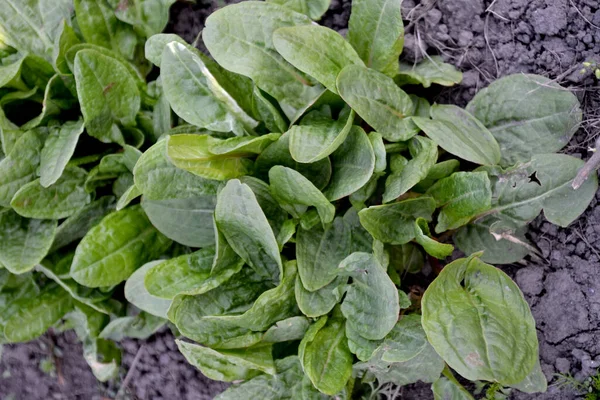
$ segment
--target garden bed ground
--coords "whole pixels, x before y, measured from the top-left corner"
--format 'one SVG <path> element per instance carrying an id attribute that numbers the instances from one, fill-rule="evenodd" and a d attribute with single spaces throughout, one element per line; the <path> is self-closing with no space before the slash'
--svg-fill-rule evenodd
<path id="1" fill-rule="evenodd" d="M 596 0 L 423 0 L 404 0 L 405 15 L 408 20 L 404 57 L 410 61 L 418 60 L 426 53 L 438 53 L 465 73 L 463 83 L 458 87 L 436 93 L 439 102 L 464 105 L 477 90 L 499 77 L 510 73 L 529 72 L 544 75 L 556 80 L 576 93 L 584 105 L 584 125 L 564 151 L 585 158 L 589 156 L 589 147 L 600 132 L 600 88 L 590 72 L 581 74 L 581 62 L 588 60 L 600 61 L 600 6 Z M 597 196 L 583 216 L 566 230 L 547 224 L 541 216 L 531 227 L 530 240 L 541 250 L 542 258 L 529 258 L 520 264 L 503 268 L 514 278 L 525 294 L 537 323 L 542 369 L 550 381 L 558 373 L 570 373 L 580 380 L 593 374 L 600 365 L 600 213 L 600 196 Z M 149 399 L 209 399 L 224 388 L 224 384 L 208 382 L 177 353 L 171 334 L 164 332 L 145 342 L 129 340 L 124 342 L 123 372 L 120 381 L 107 385 L 97 384 L 81 355 L 81 348 L 72 334 L 44 338 L 27 344 L 5 347 L 0 368 L 0 396 L 4 399 L 93 399 L 112 398 L 120 391 L 126 398 Z M 192 42 L 202 29 L 204 19 L 219 6 L 240 1 L 198 0 L 197 6 L 178 2 L 173 8 L 171 30 Z M 344 33 L 350 12 L 351 1 L 334 0 L 322 23 Z M 554 385 L 543 395 L 516 395 L 520 399 L 577 399 L 575 392 Z M 401 398 L 429 399 L 433 396 L 425 385 L 414 385 L 403 390 Z M 58 368 L 52 375 L 41 371 L 39 362 L 48 358 L 54 346 Z"/>

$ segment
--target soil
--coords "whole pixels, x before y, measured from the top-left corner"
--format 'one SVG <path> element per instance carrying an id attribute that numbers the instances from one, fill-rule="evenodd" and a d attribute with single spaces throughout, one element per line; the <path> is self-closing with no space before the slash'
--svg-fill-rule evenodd
<path id="1" fill-rule="evenodd" d="M 550 77 L 576 93 L 585 108 L 583 126 L 564 151 L 586 159 L 599 131 L 600 92 L 591 71 L 581 72 L 583 61 L 600 61 L 600 3 L 595 0 L 405 0 L 403 4 L 406 26 L 404 60 L 414 63 L 429 54 L 439 54 L 464 72 L 463 84 L 437 93 L 437 101 L 464 105 L 480 89 L 499 77 L 512 73 L 536 73 Z M 519 285 L 531 307 L 537 323 L 542 369 L 552 383 L 547 393 L 538 395 L 514 394 L 514 399 L 566 400 L 580 398 L 573 389 L 556 385 L 556 373 L 571 374 L 580 381 L 595 373 L 600 364 L 600 236 L 600 195 L 597 195 L 585 214 L 568 228 L 558 228 L 539 218 L 531 225 L 529 238 L 540 250 L 542 258 L 528 258 L 519 264 L 502 267 Z M 49 336 L 27 344 L 5 346 L 0 367 L 0 397 L 7 399 L 91 399 L 114 398 L 129 370 L 129 387 L 121 389 L 122 398 L 147 399 L 210 399 L 227 385 L 209 381 L 188 364 L 178 352 L 169 332 L 164 332 L 146 341 L 127 340 L 122 343 L 124 351 L 122 375 L 116 383 L 98 384 L 81 357 L 81 348 L 73 334 Z M 196 5 L 179 1 L 173 7 L 169 29 L 193 43 L 202 29 L 204 19 L 217 8 L 241 0 L 198 0 Z M 351 0 L 332 0 L 332 6 L 320 23 L 344 33 L 350 13 Z M 402 399 L 432 399 L 429 385 L 418 384 L 402 389 Z M 51 374 L 42 372 L 39 362 L 50 357 L 53 343 L 58 370 Z M 132 363 L 139 351 L 141 356 L 132 368 Z"/>

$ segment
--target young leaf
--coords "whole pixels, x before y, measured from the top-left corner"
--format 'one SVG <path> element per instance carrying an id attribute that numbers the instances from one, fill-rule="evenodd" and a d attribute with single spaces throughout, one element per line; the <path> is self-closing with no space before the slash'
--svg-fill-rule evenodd
<path id="1" fill-rule="evenodd" d="M 145 280 L 149 272 L 153 270 L 153 268 L 165 262 L 165 261 L 158 260 L 147 263 L 135 271 L 127 280 L 125 284 L 124 291 L 125 298 L 132 304 L 144 311 L 153 315 L 166 319 L 167 317 L 167 312 L 171 304 L 171 300 L 160 298 L 151 294 L 145 285 Z"/>
<path id="2" fill-rule="evenodd" d="M 279 5 L 261 2 L 245 2 L 224 7 L 207 18 L 203 35 L 203 40 L 211 54 L 220 65 L 231 71 L 251 78 L 257 86 L 275 98 L 289 119 L 294 120 L 311 104 L 320 96 L 324 89 L 319 85 L 315 85 L 300 72 L 288 63 L 276 52 L 272 38 L 275 30 L 282 27 L 302 25 L 309 25 L 313 22 L 307 17 Z M 260 24 L 255 23 L 260 20 Z"/>
<path id="3" fill-rule="evenodd" d="M 450 177 L 440 180 L 427 191 L 427 194 L 435 199 L 437 207 L 441 209 L 435 231 L 439 233 L 458 228 L 466 224 L 472 219 L 482 213 L 490 209 L 492 201 L 492 191 L 490 185 L 490 180 L 485 172 L 458 172 L 451 175 Z"/>
<path id="4" fill-rule="evenodd" d="M 453 86 L 460 83 L 463 77 L 462 73 L 456 69 L 453 65 L 444 63 L 442 57 L 438 56 L 428 56 L 422 61 L 416 65 L 401 62 L 399 74 L 395 78 L 396 83 L 401 86 L 407 84 L 419 84 L 428 89 L 433 84 L 438 84 L 444 86 Z"/>
<path id="5" fill-rule="evenodd" d="M 446 266 L 426 291 L 422 300 L 422 322 L 429 341 L 446 363 L 466 379 L 495 381 L 505 385 L 515 384 L 523 380 L 533 368 L 538 356 L 538 346 L 534 320 L 519 288 L 508 276 L 496 268 L 484 263 L 475 255 L 467 259 L 460 259 Z"/>
<path id="6" fill-rule="evenodd" d="M 269 171 L 270 189 L 272 194 L 277 201 L 283 206 L 293 207 L 298 205 L 305 206 L 315 206 L 324 225 L 332 222 L 335 214 L 335 208 L 328 200 L 311 182 L 298 172 L 290 168 L 279 166 L 275 166 Z"/>
<path id="7" fill-rule="evenodd" d="M 384 243 L 397 244 L 404 244 L 410 242 L 415 236 L 413 221 L 417 218 L 423 218 L 429 222 L 436 207 L 434 199 L 430 197 L 425 196 L 420 198 L 409 199 L 387 205 L 375 206 L 364 209 L 358 213 L 362 226 L 376 239 Z"/>
<path id="8" fill-rule="evenodd" d="M 368 67 L 381 72 L 391 77 L 395 76 L 398 71 L 398 59 L 402 51 L 404 43 L 404 27 L 401 12 L 401 0 L 353 0 L 348 32 L 348 40 Z"/>
<path id="9" fill-rule="evenodd" d="M 84 185 L 87 175 L 86 171 L 77 167 L 67 167 L 60 178 L 54 184 L 47 188 L 41 185 L 40 180 L 36 180 L 25 185 L 15 194 L 11 202 L 12 208 L 21 215 L 28 218 L 47 219 L 61 219 L 69 217 L 91 202 L 91 195 L 85 191 Z"/>
<path id="10" fill-rule="evenodd" d="M 483 124 L 466 111 L 456 106 L 450 105 L 433 105 L 430 111 L 432 120 L 421 117 L 413 117 L 412 121 L 443 149 L 465 160 L 482 165 L 495 165 L 499 163 L 501 158 L 500 148 L 494 137 Z"/>
<path id="11" fill-rule="evenodd" d="M 343 260 L 339 267 L 342 272 L 353 278 L 352 284 L 350 284 L 340 309 L 347 320 L 347 324 L 365 339 L 374 340 L 383 339 L 392 329 L 397 321 L 400 310 L 399 306 L 398 291 L 384 269 L 373 255 L 365 253 L 354 253 Z"/>
<path id="12" fill-rule="evenodd" d="M 277 51 L 287 61 L 295 67 L 313 77 L 333 93 L 337 94 L 336 79 L 343 68 L 349 65 L 365 66 L 359 56 L 348 42 L 338 33 L 326 27 L 317 25 L 303 25 L 294 27 L 278 28 L 273 35 L 273 43 Z"/>
<path id="13" fill-rule="evenodd" d="M 437 144 L 430 139 L 420 136 L 414 136 L 409 143 L 409 148 L 413 157 L 403 168 L 400 172 L 392 173 L 386 180 L 386 190 L 383 196 L 383 202 L 389 202 L 399 197 L 428 176 L 430 170 L 436 162 L 438 155 Z"/>
<path id="14" fill-rule="evenodd" d="M 219 194 L 215 211 L 215 218 L 219 231 L 223 233 L 228 242 L 238 255 L 244 259 L 259 276 L 277 282 L 282 278 L 283 268 L 278 245 L 272 230 L 254 194 L 248 185 L 243 184 L 238 180 L 231 180 Z"/>
<path id="15" fill-rule="evenodd" d="M 161 234 L 153 227 L 140 206 L 134 206 L 110 214 L 88 232 L 78 245 L 71 269 L 71 275 L 78 283 L 90 287 L 98 287 L 115 285 L 125 280 L 138 268 L 147 262 L 160 256 L 170 245 L 171 241 Z"/>
<path id="16" fill-rule="evenodd" d="M 281 5 L 291 9 L 299 13 L 305 14 L 313 20 L 318 21 L 327 10 L 330 6 L 331 0 L 266 0 L 267 2 Z"/>
<path id="17" fill-rule="evenodd" d="M 563 148 L 569 141 L 578 128 L 582 117 L 579 101 L 573 93 L 561 87 L 553 81 L 542 76 L 525 74 L 514 74 L 497 80 L 488 87 L 480 91 L 467 106 L 467 110 L 486 126 L 499 143 L 502 154 L 500 165 L 507 166 L 529 161 L 533 155 L 553 153 Z"/>
<path id="18" fill-rule="evenodd" d="M 74 46 L 81 43 L 81 42 L 74 29 L 67 22 L 67 20 L 63 20 L 60 29 L 60 33 L 55 44 L 52 56 L 53 60 L 53 64 L 58 73 L 68 75 L 72 73 L 71 69 L 70 69 L 66 58 L 66 54 L 69 49 Z"/>
<path id="19" fill-rule="evenodd" d="M 388 141 L 406 141 L 419 132 L 406 117 L 411 116 L 413 105 L 411 99 L 405 92 L 396 85 L 392 79 L 374 70 L 359 65 L 352 65 L 344 68 L 337 78 L 337 88 L 341 97 L 362 118 Z"/>
<path id="20" fill-rule="evenodd" d="M 262 341 L 264 343 L 279 343 L 289 341 L 301 340 L 304 336 L 310 324 L 309 319 L 302 316 L 296 316 L 279 321 L 265 332 Z"/>
<path id="21" fill-rule="evenodd" d="M 40 184 L 46 188 L 53 184 L 59 179 L 72 156 L 75 150 L 79 137 L 83 133 L 84 127 L 83 119 L 76 121 L 71 121 L 67 122 L 61 126 L 52 128 L 41 152 L 40 177 Z"/>
<path id="22" fill-rule="evenodd" d="M 114 122 L 118 122 L 125 126 L 134 124 L 136 115 L 140 108 L 141 101 L 140 94 L 134 80 L 127 69 L 119 61 L 93 50 L 80 50 L 75 57 L 74 72 L 81 109 L 85 122 L 86 129 L 89 134 L 103 142 L 124 142 L 120 132 L 116 132 L 114 128 Z"/>
<path id="23" fill-rule="evenodd" d="M 347 138 L 337 150 L 331 156 L 333 167 L 333 173 L 329 184 L 324 194 L 330 201 L 334 201 L 350 195 L 357 190 L 366 184 L 372 176 L 375 165 L 375 155 L 370 141 L 363 129 L 357 126 L 352 126 Z"/>
<path id="24" fill-rule="evenodd" d="M 439 259 L 443 259 L 451 255 L 454 249 L 454 247 L 450 244 L 439 243 L 439 242 L 431 238 L 427 221 L 419 217 L 415 222 L 415 241 L 422 246 L 427 253 L 432 256 Z"/>
<path id="25" fill-rule="evenodd" d="M 347 283 L 348 277 L 346 276 L 338 276 L 329 284 L 315 291 L 308 291 L 303 285 L 299 275 L 296 279 L 295 288 L 295 296 L 298 306 L 302 313 L 308 317 L 313 318 L 319 317 L 329 313 L 341 299 L 341 295 L 340 288 Z"/>
<path id="26" fill-rule="evenodd" d="M 20 216 L 11 210 L 6 210 L 0 213 L 0 263 L 13 274 L 21 274 L 30 270 L 39 263 L 47 255 L 55 235 L 57 224 L 56 220 L 27 219 Z"/>

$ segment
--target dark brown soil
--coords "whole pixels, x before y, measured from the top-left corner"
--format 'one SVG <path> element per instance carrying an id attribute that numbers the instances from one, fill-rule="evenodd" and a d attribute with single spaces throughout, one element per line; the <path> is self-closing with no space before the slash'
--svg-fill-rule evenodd
<path id="1" fill-rule="evenodd" d="M 425 54 L 439 54 L 464 72 L 464 81 L 460 86 L 441 92 L 437 101 L 464 105 L 478 90 L 497 78 L 510 73 L 525 72 L 541 74 L 556 80 L 577 93 L 585 108 L 585 124 L 564 151 L 583 158 L 589 157 L 588 149 L 598 134 L 600 99 L 597 82 L 590 72 L 581 73 L 581 62 L 592 60 L 600 61 L 600 2 L 593 0 L 403 0 L 407 27 L 404 58 L 409 61 L 421 60 Z M 504 267 L 525 293 L 537 322 L 542 368 L 549 380 L 555 380 L 556 373 L 570 373 L 581 380 L 595 373 L 600 363 L 600 198 L 598 195 L 584 215 L 568 228 L 558 228 L 539 218 L 531 226 L 529 239 L 541 249 L 543 259 L 528 259 L 517 265 Z M 64 383 L 60 384 L 57 377 L 40 372 L 40 361 L 49 356 L 47 337 L 32 343 L 5 347 L 0 368 L 0 397 L 8 399 L 91 399 L 112 398 L 119 389 L 119 382 L 108 385 L 97 384 L 81 356 L 81 348 L 70 334 L 56 337 L 56 354 Z M 142 354 L 132 373 L 129 388 L 121 391 L 136 399 L 209 399 L 224 388 L 224 384 L 207 381 L 177 353 L 171 334 L 163 333 L 146 342 L 124 341 L 123 378 L 139 350 Z M 202 29 L 204 19 L 218 7 L 240 1 L 198 0 L 196 5 L 179 1 L 173 7 L 170 29 L 192 43 Z M 350 0 L 333 0 L 331 8 L 320 23 L 344 33 L 352 5 Z M 579 397 L 573 390 L 552 385 L 546 394 L 536 395 L 515 394 L 517 399 L 573 399 Z M 433 397 L 427 385 L 415 385 L 404 389 L 401 398 L 426 400 Z"/>

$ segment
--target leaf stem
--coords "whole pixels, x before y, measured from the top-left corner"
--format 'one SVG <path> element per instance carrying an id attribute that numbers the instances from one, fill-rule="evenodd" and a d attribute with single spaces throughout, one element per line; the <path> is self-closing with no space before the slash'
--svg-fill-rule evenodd
<path id="1" fill-rule="evenodd" d="M 584 182 L 589 178 L 590 174 L 596 171 L 600 166 L 600 148 L 600 137 L 598 137 L 595 143 L 595 147 L 596 151 L 579 171 L 572 183 L 572 188 L 576 190 L 583 185 Z"/>

